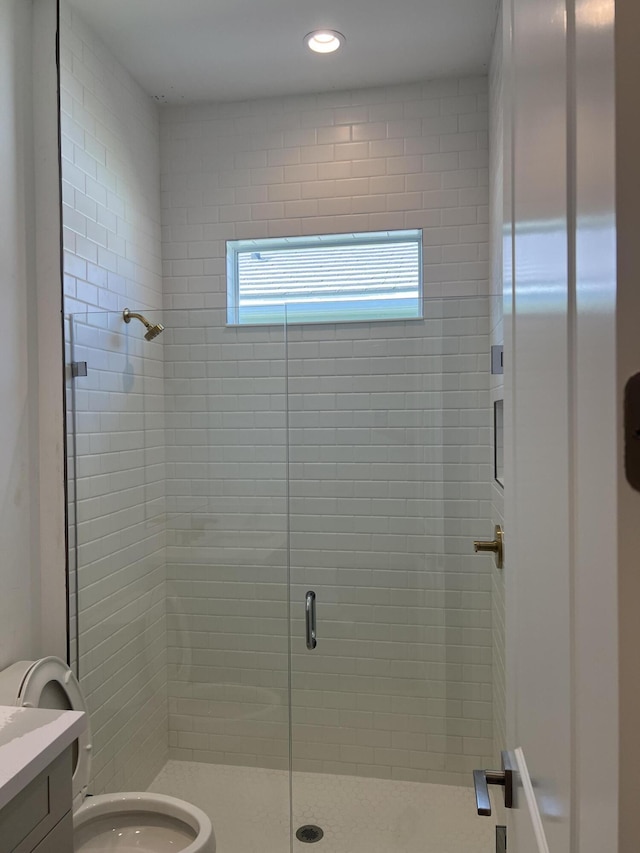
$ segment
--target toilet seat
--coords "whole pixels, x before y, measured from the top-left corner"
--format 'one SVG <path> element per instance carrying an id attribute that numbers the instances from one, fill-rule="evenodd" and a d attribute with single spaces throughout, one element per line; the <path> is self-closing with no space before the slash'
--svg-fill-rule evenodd
<path id="1" fill-rule="evenodd" d="M 77 756 L 73 770 L 72 783 L 73 805 L 74 810 L 80 807 L 86 796 L 90 778 L 92 746 L 88 712 L 85 700 L 73 671 L 59 658 L 51 656 L 35 661 L 25 675 L 18 694 L 20 706 L 33 708 L 46 707 L 42 702 L 43 693 L 52 684 L 57 685 L 67 699 L 69 710 L 85 712 L 87 719 L 87 727 L 78 739 Z"/>

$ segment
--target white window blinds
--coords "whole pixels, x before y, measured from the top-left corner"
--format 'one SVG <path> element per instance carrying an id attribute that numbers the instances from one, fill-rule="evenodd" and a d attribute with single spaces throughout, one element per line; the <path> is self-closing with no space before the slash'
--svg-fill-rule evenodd
<path id="1" fill-rule="evenodd" d="M 227 259 L 228 323 L 233 325 L 281 323 L 299 323 L 421 318 L 422 314 L 422 231 L 413 230 L 292 238 L 231 241 L 227 242 Z"/>

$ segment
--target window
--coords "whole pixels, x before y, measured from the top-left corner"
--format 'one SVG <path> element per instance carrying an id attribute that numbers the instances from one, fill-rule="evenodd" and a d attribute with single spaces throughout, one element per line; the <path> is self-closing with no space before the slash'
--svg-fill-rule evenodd
<path id="1" fill-rule="evenodd" d="M 227 321 L 229 325 L 255 325 L 285 322 L 294 323 L 411 319 L 422 318 L 422 232 L 418 230 L 396 231 L 286 238 L 227 241 Z"/>

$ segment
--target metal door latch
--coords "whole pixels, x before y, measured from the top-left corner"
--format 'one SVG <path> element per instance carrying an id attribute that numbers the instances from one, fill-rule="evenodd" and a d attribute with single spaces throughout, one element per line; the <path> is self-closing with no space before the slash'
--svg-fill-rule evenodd
<path id="1" fill-rule="evenodd" d="M 512 808 L 514 804 L 514 776 L 517 767 L 513 753 L 509 751 L 501 751 L 502 771 L 484 770 L 474 770 L 473 775 L 477 809 L 478 814 L 484 816 L 491 816 L 491 804 L 488 785 L 497 785 L 504 788 L 504 802 L 506 808 Z"/>

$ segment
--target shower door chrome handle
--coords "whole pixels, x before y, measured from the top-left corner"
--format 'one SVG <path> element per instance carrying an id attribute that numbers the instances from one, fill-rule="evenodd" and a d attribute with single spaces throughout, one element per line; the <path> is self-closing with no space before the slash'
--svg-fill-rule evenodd
<path id="1" fill-rule="evenodd" d="M 307 591 L 305 599 L 306 640 L 306 645 L 307 649 L 311 650 L 315 649 L 317 644 L 316 633 L 316 595 L 314 591 Z"/>

